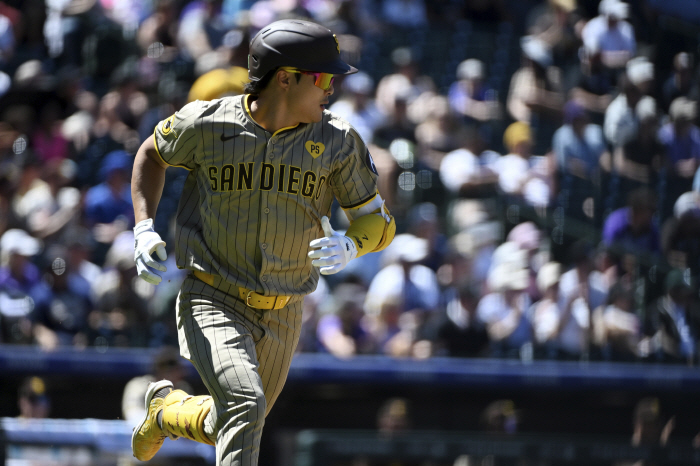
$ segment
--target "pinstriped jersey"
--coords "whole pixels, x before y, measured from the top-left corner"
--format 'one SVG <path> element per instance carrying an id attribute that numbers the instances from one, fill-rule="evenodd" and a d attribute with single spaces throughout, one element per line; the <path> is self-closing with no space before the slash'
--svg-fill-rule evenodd
<path id="1" fill-rule="evenodd" d="M 156 150 L 165 163 L 190 170 L 180 199 L 176 221 L 176 257 L 178 267 L 199 270 L 223 277 L 226 281 L 266 295 L 303 295 L 315 290 L 319 272 L 307 256 L 310 240 L 324 236 L 320 222 L 322 216 L 329 215 L 334 196 L 345 209 L 360 206 L 372 200 L 377 192 L 376 183 L 377 173 L 367 147 L 357 133 L 347 122 L 327 111 L 323 112 L 322 121 L 279 130 L 273 134 L 258 125 L 250 115 L 245 95 L 209 101 L 193 101 L 155 127 Z"/>

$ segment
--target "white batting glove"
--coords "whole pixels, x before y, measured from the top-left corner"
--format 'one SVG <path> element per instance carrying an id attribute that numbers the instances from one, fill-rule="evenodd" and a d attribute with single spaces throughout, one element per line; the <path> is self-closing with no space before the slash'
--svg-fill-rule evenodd
<path id="1" fill-rule="evenodd" d="M 150 255 L 155 251 L 162 262 L 167 259 L 167 254 L 165 248 L 165 243 L 153 228 L 153 220 L 149 218 L 140 222 L 134 227 L 135 243 L 135 255 L 134 257 L 139 277 L 148 282 L 155 285 L 159 284 L 162 280 L 161 276 L 151 271 L 148 267 L 164 272 L 168 269 L 165 266 L 155 261 Z"/>
<path id="2" fill-rule="evenodd" d="M 331 226 L 328 217 L 324 216 L 321 221 L 322 227 L 326 237 L 316 239 L 310 242 L 309 246 L 312 248 L 320 248 L 309 251 L 308 256 L 313 259 L 312 265 L 320 268 L 320 273 L 326 275 L 335 274 L 344 268 L 348 262 L 356 257 L 358 252 L 355 243 L 348 237 L 334 231 Z"/>

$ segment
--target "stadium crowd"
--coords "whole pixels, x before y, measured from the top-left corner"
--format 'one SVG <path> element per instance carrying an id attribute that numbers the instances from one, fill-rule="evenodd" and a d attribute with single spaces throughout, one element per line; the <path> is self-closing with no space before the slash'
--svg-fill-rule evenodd
<path id="1" fill-rule="evenodd" d="M 163 281 L 157 288 L 137 278 L 133 257 L 133 214 L 129 187 L 133 154 L 157 124 L 189 101 L 214 99 L 243 92 L 249 38 L 270 21 L 287 17 L 311 18 L 338 33 L 342 56 L 362 71 L 336 81 L 330 108 L 355 126 L 369 146 L 378 170 L 380 190 L 397 219 L 398 236 L 385 252 L 362 256 L 337 275 L 323 277 L 317 290 L 306 298 L 300 352 L 328 352 L 341 357 L 370 353 L 422 358 L 449 356 L 698 363 L 700 330 L 700 132 L 697 102 L 700 96 L 695 38 L 700 26 L 659 13 L 650 2 L 625 3 L 619 0 L 478 1 L 370 0 L 151 0 L 4 0 L 0 4 L 0 343 L 42 346 L 155 347 L 177 344 L 173 303 L 184 275 L 174 262 L 173 219 L 186 171 L 170 168 L 155 224 L 170 249 Z M 348 227 L 339 207 L 331 219 L 337 229 Z"/>

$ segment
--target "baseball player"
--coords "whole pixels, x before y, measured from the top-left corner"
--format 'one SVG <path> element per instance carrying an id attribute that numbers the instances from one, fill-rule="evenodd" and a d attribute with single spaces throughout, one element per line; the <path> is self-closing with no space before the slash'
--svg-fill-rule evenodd
<path id="1" fill-rule="evenodd" d="M 132 446 L 134 457 L 145 462 L 154 456 L 166 438 L 185 437 L 217 447 L 217 466 L 257 465 L 262 427 L 285 382 L 299 336 L 303 297 L 315 289 L 319 275 L 341 271 L 351 259 L 386 247 L 393 238 L 396 226 L 376 187 L 377 172 L 366 145 L 349 124 L 324 109 L 333 93 L 333 77 L 358 71 L 341 60 L 337 37 L 323 26 L 300 20 L 280 20 L 262 29 L 250 42 L 249 79 L 244 95 L 190 103 L 158 125 L 136 154 L 132 182 L 132 194 L 135 212 L 135 258 L 140 278 L 157 285 L 164 267 L 151 256 L 166 260 L 165 244 L 152 226 L 168 166 L 183 167 L 189 171 L 176 216 L 176 265 L 189 270 L 177 300 L 177 318 L 181 355 L 193 362 L 209 392 L 209 396 L 192 396 L 173 388 L 169 380 L 151 383 L 145 397 L 146 415 L 133 431 Z M 328 218 L 335 197 L 352 223 L 344 235 L 332 230 Z"/>

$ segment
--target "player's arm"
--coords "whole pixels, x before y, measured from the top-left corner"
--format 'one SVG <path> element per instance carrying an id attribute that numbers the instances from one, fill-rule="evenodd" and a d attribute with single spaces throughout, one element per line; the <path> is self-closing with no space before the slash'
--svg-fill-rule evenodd
<path id="1" fill-rule="evenodd" d="M 148 268 L 148 267 L 164 272 L 167 268 L 154 260 L 150 255 L 155 251 L 161 260 L 168 259 L 165 250 L 165 243 L 154 230 L 153 222 L 162 193 L 165 179 L 165 172 L 168 165 L 163 162 L 157 152 L 154 136 L 150 136 L 142 144 L 136 154 L 132 174 L 131 191 L 136 223 L 134 228 L 135 240 L 135 260 L 139 277 L 152 284 L 159 284 L 162 278 Z"/>
<path id="2" fill-rule="evenodd" d="M 361 206 L 345 210 L 351 224 L 345 235 L 334 231 L 330 225 L 329 220 L 325 215 L 321 221 L 325 237 L 313 240 L 310 244 L 312 251 L 308 253 L 313 265 L 319 267 L 322 274 L 335 274 L 344 268 L 350 260 L 370 252 L 375 252 L 384 249 L 394 238 L 396 227 L 394 219 L 385 206 L 381 197 L 378 193 L 370 201 Z"/>
<path id="3" fill-rule="evenodd" d="M 390 244 L 394 237 L 396 229 L 395 220 L 386 207 L 385 202 L 378 192 L 372 200 L 362 206 L 350 209 L 345 209 L 345 213 L 351 223 L 345 235 L 353 240 L 358 250 L 357 258 L 369 252 L 377 252 L 382 250 Z"/>
<path id="4" fill-rule="evenodd" d="M 160 157 L 157 152 L 153 134 L 142 143 L 136 155 L 132 174 L 131 189 L 136 224 L 147 219 L 151 219 L 155 218 L 156 211 L 163 191 L 165 176 L 165 171 L 168 166 Z"/>

